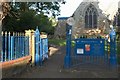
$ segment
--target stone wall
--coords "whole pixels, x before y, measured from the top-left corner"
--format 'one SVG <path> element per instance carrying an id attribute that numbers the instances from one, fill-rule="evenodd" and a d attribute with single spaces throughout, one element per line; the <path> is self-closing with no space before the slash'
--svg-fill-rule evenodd
<path id="1" fill-rule="evenodd" d="M 54 34 L 54 38 L 59 39 L 64 39 L 66 36 L 66 20 L 59 20 L 56 28 Z"/>
<path id="2" fill-rule="evenodd" d="M 76 25 L 72 27 L 72 32 L 73 30 L 72 34 L 73 32 L 72 36 L 73 38 L 77 38 L 82 35 L 87 35 L 89 32 L 90 34 L 91 35 L 90 31 L 91 32 L 93 33 L 91 34 L 97 34 L 95 35 L 100 34 L 98 35 L 108 34 L 110 29 L 109 26 L 110 25 L 106 25 L 108 26 L 107 28 L 103 22 L 101 22 L 101 24 L 96 28 L 90 28 L 92 29 L 88 28 L 90 29 L 85 29 L 83 25 L 79 23 Z M 106 23 L 107 23 L 107 22 L 106 21 Z"/>
<path id="3" fill-rule="evenodd" d="M 2 78 L 10 78 L 17 74 L 18 74 L 25 71 L 28 67 L 29 63 L 30 59 L 31 61 L 31 56 L 25 56 L 27 57 L 23 57 L 18 59 L 5 62 L 0 63 L 1 67 L 0 65 L 0 69 L 2 69 Z"/>

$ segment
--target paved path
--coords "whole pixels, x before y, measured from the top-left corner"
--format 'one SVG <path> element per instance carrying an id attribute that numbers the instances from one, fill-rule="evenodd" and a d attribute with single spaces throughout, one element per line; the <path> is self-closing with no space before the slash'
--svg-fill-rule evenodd
<path id="1" fill-rule="evenodd" d="M 49 58 L 47 61 L 45 61 L 43 66 L 41 67 L 32 67 L 32 68 L 30 67 L 26 70 L 20 74 L 16 76 L 13 77 L 26 78 L 116 78 L 118 77 L 117 73 L 112 71 L 106 70 L 94 70 L 80 69 L 76 68 L 66 69 L 63 68 L 64 61 L 65 51 L 65 47 L 61 47 L 55 54 L 50 57 Z"/>

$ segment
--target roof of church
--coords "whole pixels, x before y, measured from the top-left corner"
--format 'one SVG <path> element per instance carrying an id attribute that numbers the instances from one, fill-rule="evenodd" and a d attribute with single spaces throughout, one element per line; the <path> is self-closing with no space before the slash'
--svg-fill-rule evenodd
<path id="1" fill-rule="evenodd" d="M 101 8 L 100 10 L 98 3 L 100 2 L 97 0 L 83 0 L 75 11 L 72 16 L 74 16 L 74 17 L 78 22 L 81 18 L 82 19 L 83 16 L 85 16 L 85 11 L 90 5 L 91 4 L 97 9 L 98 15 L 102 18 L 100 19 L 105 18 L 107 17 L 103 14 Z M 78 17 L 79 17 L 79 18 L 78 19 Z"/>
<path id="2" fill-rule="evenodd" d="M 73 15 L 77 13 L 80 13 L 78 14 L 83 16 L 84 14 L 85 9 L 88 7 L 89 7 L 90 4 L 94 5 L 94 6 L 99 12 L 100 13 L 103 11 L 100 9 L 99 8 L 98 2 L 95 2 L 99 0 L 82 0 L 84 1 L 80 3 L 80 4 L 73 14 Z"/>

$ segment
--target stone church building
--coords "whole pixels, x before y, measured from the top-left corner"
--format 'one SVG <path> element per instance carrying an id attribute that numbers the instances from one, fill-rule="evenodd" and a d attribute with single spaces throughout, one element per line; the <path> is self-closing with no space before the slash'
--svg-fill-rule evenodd
<path id="1" fill-rule="evenodd" d="M 100 9 L 98 4 L 99 4 L 98 0 L 83 0 L 79 6 L 71 16 L 74 18 L 74 22 L 75 21 L 73 26 L 72 27 L 72 36 L 73 38 L 77 38 L 81 36 L 81 35 L 92 36 L 104 35 L 104 34 L 109 32 L 109 28 L 110 22 L 106 16 L 104 15 L 106 14 L 103 14 L 101 9 Z M 62 36 L 65 35 L 66 31 L 65 33 L 66 22 L 67 18 L 59 18 L 58 21 L 58 25 L 55 32 L 55 36 L 60 35 L 58 36 Z"/>

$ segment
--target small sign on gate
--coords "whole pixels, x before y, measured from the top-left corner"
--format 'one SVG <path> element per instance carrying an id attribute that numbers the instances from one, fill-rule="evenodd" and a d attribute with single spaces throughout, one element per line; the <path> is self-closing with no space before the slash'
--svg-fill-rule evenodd
<path id="1" fill-rule="evenodd" d="M 86 44 L 85 46 L 85 50 L 88 51 L 90 51 L 90 45 Z"/>
<path id="2" fill-rule="evenodd" d="M 84 54 L 84 50 L 82 49 L 77 49 L 77 54 Z"/>

